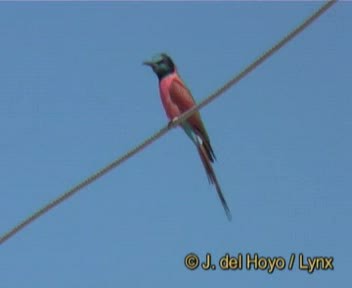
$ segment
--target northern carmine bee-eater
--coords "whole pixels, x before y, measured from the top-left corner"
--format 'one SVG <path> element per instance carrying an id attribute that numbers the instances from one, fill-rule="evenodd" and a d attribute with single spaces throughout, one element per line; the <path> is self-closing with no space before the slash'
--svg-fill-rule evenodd
<path id="1" fill-rule="evenodd" d="M 183 113 L 193 107 L 195 103 L 191 93 L 185 85 L 178 74 L 175 64 L 167 54 L 162 53 L 156 56 L 150 61 L 145 61 L 144 64 L 151 67 L 159 79 L 159 89 L 162 102 L 167 115 L 170 121 L 173 121 Z M 187 135 L 196 146 L 206 172 L 210 183 L 215 185 L 219 197 L 228 219 L 231 220 L 231 214 L 212 166 L 212 163 L 215 159 L 215 155 L 211 145 L 210 140 L 202 120 L 199 112 L 196 112 L 185 121 L 180 124 Z"/>

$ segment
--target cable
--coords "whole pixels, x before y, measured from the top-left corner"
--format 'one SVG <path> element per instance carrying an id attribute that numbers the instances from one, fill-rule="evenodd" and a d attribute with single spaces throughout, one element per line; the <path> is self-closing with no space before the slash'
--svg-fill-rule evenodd
<path id="1" fill-rule="evenodd" d="M 167 133 L 170 129 L 175 127 L 188 118 L 196 111 L 199 110 L 210 103 L 251 72 L 306 28 L 315 20 L 336 3 L 338 1 L 334 0 L 325 2 L 322 6 L 287 35 L 259 57 L 253 62 L 220 88 L 191 109 L 182 114 L 178 119 L 165 126 L 153 135 L 135 147 L 94 174 L 90 176 L 43 207 L 5 233 L 0 238 L 0 244 L 2 244 L 37 219 L 79 191 L 107 173 L 127 160 Z"/>

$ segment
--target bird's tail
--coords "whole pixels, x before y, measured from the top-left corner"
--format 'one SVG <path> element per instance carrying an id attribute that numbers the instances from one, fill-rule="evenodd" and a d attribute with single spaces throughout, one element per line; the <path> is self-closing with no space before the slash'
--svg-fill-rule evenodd
<path id="1" fill-rule="evenodd" d="M 210 183 L 215 185 L 216 189 L 217 192 L 228 219 L 230 222 L 232 218 L 232 217 L 231 213 L 223 194 L 221 188 L 217 179 L 213 168 L 206 149 L 203 143 L 198 143 L 197 148 L 204 167 L 205 169 Z"/>

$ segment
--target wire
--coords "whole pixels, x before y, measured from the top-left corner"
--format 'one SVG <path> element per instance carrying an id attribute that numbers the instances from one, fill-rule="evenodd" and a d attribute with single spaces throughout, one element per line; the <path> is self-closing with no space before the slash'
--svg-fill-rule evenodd
<path id="1" fill-rule="evenodd" d="M 322 6 L 293 30 L 239 73 L 233 78 L 217 90 L 191 109 L 187 111 L 174 121 L 160 129 L 159 131 L 126 153 L 83 181 L 67 191 L 37 211 L 5 233 L 0 238 L 0 244 L 2 244 L 37 219 L 75 194 L 82 189 L 98 179 L 112 170 L 148 146 L 168 132 L 170 129 L 175 127 L 188 118 L 194 113 L 210 103 L 239 81 L 246 76 L 296 36 L 301 32 L 306 29 L 309 25 L 337 2 L 336 0 L 325 2 Z"/>

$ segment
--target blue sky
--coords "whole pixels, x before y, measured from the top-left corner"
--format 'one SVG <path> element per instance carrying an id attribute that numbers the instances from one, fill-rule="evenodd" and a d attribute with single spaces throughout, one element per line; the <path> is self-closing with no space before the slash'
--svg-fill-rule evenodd
<path id="1" fill-rule="evenodd" d="M 0 287 L 7 287 L 196 287 L 259 287 L 296 287 L 302 285 L 325 287 L 338 286 L 348 281 L 351 253 L 351 176 L 352 118 L 351 114 L 352 40 L 350 34 L 352 5 L 346 2 L 337 4 L 291 43 L 219 99 L 203 109 L 202 114 L 218 160 L 214 166 L 233 215 L 233 221 L 228 223 L 213 186 L 209 185 L 195 149 L 180 129 L 175 129 L 138 155 L 38 220 L 0 247 Z M 184 80 L 199 101 L 215 90 L 314 11 L 322 3 L 256 3 L 77 3 L 0 3 L 0 123 L 1 173 L 0 230 L 1 234 L 42 206 L 125 152 L 165 124 L 167 120 L 159 99 L 156 76 L 141 62 L 160 52 L 167 52 L 173 57 Z M 281 256 L 288 260 L 291 253 L 302 253 L 306 256 L 334 256 L 335 271 L 317 271 L 312 274 L 298 270 L 297 263 L 292 271 L 228 271 L 188 271 L 183 263 L 185 255 L 195 252 L 203 259 L 207 252 L 211 252 L 215 262 L 226 253 L 233 255 L 258 252 L 260 256 Z"/>

